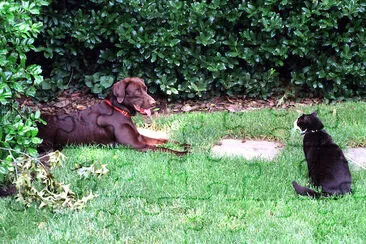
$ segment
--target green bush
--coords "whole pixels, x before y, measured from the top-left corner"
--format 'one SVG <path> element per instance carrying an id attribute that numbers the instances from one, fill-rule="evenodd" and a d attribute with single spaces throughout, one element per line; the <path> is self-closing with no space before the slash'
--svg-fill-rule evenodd
<path id="1" fill-rule="evenodd" d="M 42 24 L 32 20 L 33 16 L 40 14 L 40 7 L 47 4 L 47 1 L 37 0 L 32 2 L 18 1 L 2 1 L 0 5 L 0 103 L 0 185 L 5 180 L 7 175 L 12 168 L 11 161 L 21 153 L 36 154 L 35 147 L 40 143 L 40 139 L 36 138 L 37 130 L 35 123 L 40 117 L 40 112 L 31 113 L 25 109 L 20 109 L 16 101 L 21 95 L 30 96 L 34 96 L 38 87 L 43 80 L 41 73 L 41 67 L 33 64 L 27 64 L 27 59 L 26 55 L 33 47 L 34 40 L 39 32 Z"/>
<path id="2" fill-rule="evenodd" d="M 165 94 L 171 97 L 191 98 L 221 93 L 230 95 L 235 94 L 245 94 L 252 97 L 265 97 L 284 90 L 306 96 L 310 93 L 332 99 L 365 95 L 365 35 L 364 31 L 365 13 L 365 3 L 355 0 L 322 0 L 291 1 L 285 0 L 245 1 L 214 0 L 210 1 L 180 1 L 176 0 L 162 1 L 131 0 L 127 1 L 86 0 L 80 1 L 54 1 L 39 18 L 45 24 L 42 33 L 37 41 L 41 46 L 36 54 L 32 54 L 33 59 L 42 65 L 46 78 L 41 87 L 47 90 L 87 84 L 96 93 L 103 91 L 110 84 L 106 80 L 114 80 L 128 76 L 141 76 L 148 82 L 151 92 Z"/>

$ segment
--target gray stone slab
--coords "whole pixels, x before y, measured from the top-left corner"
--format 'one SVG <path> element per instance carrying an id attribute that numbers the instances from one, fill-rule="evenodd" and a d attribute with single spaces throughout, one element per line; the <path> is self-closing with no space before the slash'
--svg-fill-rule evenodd
<path id="1" fill-rule="evenodd" d="M 283 147 L 283 145 L 279 143 L 275 142 L 259 140 L 245 140 L 247 141 L 232 139 L 223 139 L 216 145 L 212 148 L 211 153 L 215 156 L 221 157 L 224 156 L 232 157 L 233 156 L 240 156 L 248 160 L 257 158 L 267 160 L 273 160 L 279 153 Z"/>
<path id="2" fill-rule="evenodd" d="M 366 148 L 349 148 L 344 151 L 344 153 L 346 157 L 350 164 L 355 166 L 358 169 L 366 169 Z"/>

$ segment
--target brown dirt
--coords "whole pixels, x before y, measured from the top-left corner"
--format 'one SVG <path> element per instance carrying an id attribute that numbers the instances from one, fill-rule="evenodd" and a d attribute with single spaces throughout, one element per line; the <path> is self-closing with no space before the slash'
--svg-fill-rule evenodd
<path id="1" fill-rule="evenodd" d="M 221 97 L 216 97 L 206 100 L 188 100 L 181 102 L 171 102 L 164 98 L 156 98 L 157 104 L 155 109 L 152 110 L 154 115 L 163 114 L 180 113 L 198 111 L 208 112 L 225 111 L 235 112 L 258 109 L 265 108 L 273 108 L 277 107 L 284 108 L 294 107 L 296 105 L 307 105 L 320 103 L 322 100 L 315 98 L 311 99 L 307 98 L 297 102 L 293 100 L 288 100 L 284 103 L 279 104 L 279 100 L 275 98 L 270 98 L 266 100 L 256 99 L 241 97 L 232 97 L 225 96 Z M 20 105 L 32 108 L 34 110 L 39 109 L 42 113 L 49 114 L 69 114 L 75 111 L 83 110 L 102 101 L 102 100 L 85 91 L 71 92 L 67 90 L 59 94 L 54 101 L 44 102 L 36 102 L 30 98 L 25 98 L 19 99 Z"/>

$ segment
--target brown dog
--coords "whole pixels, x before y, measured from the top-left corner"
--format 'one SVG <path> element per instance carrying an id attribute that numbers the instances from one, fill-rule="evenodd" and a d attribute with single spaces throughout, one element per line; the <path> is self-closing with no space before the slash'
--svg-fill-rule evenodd
<path id="1" fill-rule="evenodd" d="M 61 150 L 64 145 L 69 144 L 122 144 L 141 151 L 152 150 L 156 150 L 174 153 L 178 155 L 185 155 L 187 151 L 180 152 L 169 149 L 155 146 L 160 144 L 164 144 L 169 141 L 165 139 L 155 139 L 144 136 L 139 133 L 131 118 L 137 112 L 144 114 L 151 115 L 151 109 L 156 103 L 154 99 L 147 94 L 147 87 L 142 79 L 134 77 L 135 78 L 127 78 L 114 84 L 112 91 L 108 96 L 106 100 L 85 110 L 68 115 L 50 116 L 42 116 L 42 119 L 46 121 L 47 125 L 41 124 L 38 125 L 38 135 L 43 141 L 37 150 L 41 153 L 52 150 Z"/>

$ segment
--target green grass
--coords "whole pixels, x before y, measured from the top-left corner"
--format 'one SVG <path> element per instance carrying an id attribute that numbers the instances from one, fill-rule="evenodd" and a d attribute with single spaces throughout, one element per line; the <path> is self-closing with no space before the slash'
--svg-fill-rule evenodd
<path id="1" fill-rule="evenodd" d="M 336 200 L 323 198 L 317 200 L 296 196 L 290 181 L 295 180 L 302 184 L 307 184 L 307 170 L 301 145 L 302 137 L 297 133 L 292 135 L 290 131 L 298 114 L 295 109 L 283 110 L 272 110 L 266 109 L 240 113 L 191 113 L 155 118 L 150 127 L 167 131 L 173 139 L 192 144 L 193 148 L 192 153 L 182 158 L 169 154 L 156 152 L 143 153 L 122 147 L 115 148 L 105 147 L 83 147 L 67 148 L 63 152 L 67 157 L 66 167 L 57 169 L 54 173 L 57 178 L 64 182 L 69 183 L 78 196 L 88 195 L 91 191 L 99 196 L 90 201 L 84 209 L 79 211 L 64 210 L 53 212 L 47 209 L 25 208 L 11 198 L 0 199 L 0 242 L 9 243 L 68 243 L 113 243 L 117 242 L 142 243 L 183 243 L 188 242 L 227 243 L 262 242 L 339 242 L 360 243 L 366 241 L 366 172 L 351 167 L 354 194 Z M 344 103 L 333 106 L 325 105 L 295 108 L 309 113 L 318 108 L 319 114 L 332 138 L 343 148 L 354 146 L 366 146 L 366 103 Z M 237 138 L 265 138 L 279 141 L 286 145 L 282 153 L 272 162 L 257 160 L 248 161 L 241 158 L 212 158 L 209 153 L 210 147 L 223 137 Z M 84 180 L 76 175 L 74 163 L 85 164 L 97 161 L 108 165 L 109 173 L 101 178 L 93 177 Z M 136 118 L 137 124 L 143 125 L 143 118 Z"/>

